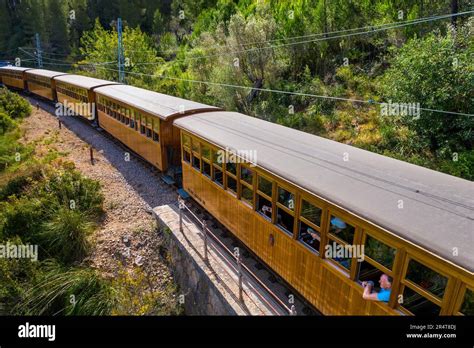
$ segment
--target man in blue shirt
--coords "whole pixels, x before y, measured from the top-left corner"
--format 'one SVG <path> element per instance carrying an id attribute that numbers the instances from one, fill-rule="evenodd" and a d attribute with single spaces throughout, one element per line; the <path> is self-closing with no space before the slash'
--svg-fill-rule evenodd
<path id="1" fill-rule="evenodd" d="M 392 279 L 386 274 L 382 274 L 379 281 L 381 290 L 378 292 L 372 292 L 373 286 L 373 282 L 361 282 L 364 289 L 363 296 L 364 299 L 369 300 L 388 302 L 390 298 L 392 282 Z"/>

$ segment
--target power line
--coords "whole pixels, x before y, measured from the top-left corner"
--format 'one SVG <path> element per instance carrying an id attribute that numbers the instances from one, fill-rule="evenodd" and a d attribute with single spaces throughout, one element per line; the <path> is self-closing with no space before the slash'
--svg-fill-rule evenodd
<path id="1" fill-rule="evenodd" d="M 388 26 L 404 23 L 408 24 L 409 23 L 417 22 L 421 20 L 430 20 L 428 19 L 434 20 L 439 19 L 450 18 L 454 16 L 451 14 L 447 14 L 443 15 L 439 15 L 428 17 L 424 17 L 405 21 L 401 21 L 382 24 L 376 25 L 372 25 L 363 27 L 340 30 L 329 32 L 320 33 L 316 33 L 299 36 L 287 37 L 258 42 L 248 43 L 243 44 L 243 46 L 262 44 L 270 42 L 281 41 L 293 39 L 302 39 L 310 37 L 319 36 L 326 36 L 331 34 L 335 34 L 354 31 L 369 29 L 373 29 Z M 472 11 L 468 11 L 460 13 L 454 15 L 462 15 L 467 13 L 474 12 Z"/>
<path id="2" fill-rule="evenodd" d="M 392 25 L 388 25 L 381 27 L 364 27 L 361 29 L 373 28 L 370 30 L 362 31 L 353 33 L 337 35 L 309 40 L 285 43 L 277 45 L 271 45 L 263 47 L 254 47 L 246 49 L 202 56 L 194 57 L 187 57 L 180 59 L 174 59 L 173 62 L 181 62 L 189 60 L 195 60 L 211 58 L 215 57 L 232 55 L 249 52 L 271 49 L 286 47 L 308 43 L 312 43 L 317 42 L 340 38 L 351 37 L 361 35 L 370 34 L 386 30 L 400 28 L 407 26 L 423 23 L 444 19 L 450 18 L 454 16 L 461 16 L 474 13 L 474 9 L 473 11 L 468 11 L 452 14 L 433 17 L 427 17 L 415 20 L 401 22 L 397 22 Z M 135 63 L 132 65 L 152 65 L 161 64 L 158 62 L 141 62 Z M 330 32 L 326 33 L 312 34 L 315 35 L 323 35 L 330 34 Z M 227 48 L 224 46 L 220 46 L 217 48 Z M 264 44 L 271 41 L 265 41 Z M 342 30 L 338 32 L 345 32 Z M 347 31 L 353 31 L 351 29 Z"/>
<path id="3" fill-rule="evenodd" d="M 387 104 L 382 102 L 377 102 L 373 100 L 364 100 L 322 95 L 318 95 L 307 93 L 287 91 L 263 88 L 258 88 L 250 86 L 246 86 L 231 84 L 208 81 L 196 80 L 173 77 L 161 75 L 154 75 L 135 72 L 125 72 L 128 74 L 157 78 L 175 80 L 185 82 L 195 83 L 218 86 L 242 89 L 247 89 L 273 93 L 278 93 L 282 94 L 316 98 L 350 102 L 355 103 L 360 103 L 382 105 Z M 474 114 L 463 113 L 441 110 L 425 108 L 420 107 L 419 110 L 440 113 L 451 114 L 455 115 L 472 117 Z M 95 67 L 97 68 L 117 72 L 119 70 L 102 67 Z"/>

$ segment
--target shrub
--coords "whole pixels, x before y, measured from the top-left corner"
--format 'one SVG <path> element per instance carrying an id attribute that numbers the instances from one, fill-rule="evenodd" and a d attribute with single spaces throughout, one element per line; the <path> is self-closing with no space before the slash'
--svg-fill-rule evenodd
<path id="1" fill-rule="evenodd" d="M 4 306 L 3 310 L 5 314 L 9 314 L 12 307 L 16 305 L 21 298 L 23 297 L 25 292 L 30 288 L 29 283 L 35 281 L 39 274 L 39 262 L 32 262 L 31 260 L 23 258 L 17 259 L 12 259 L 0 258 L 0 305 L 3 304 Z M 20 245 L 23 244 L 22 240 L 18 237 L 7 240 L 10 244 Z M 0 315 L 2 315 L 2 310 L 0 307 Z M 5 241 L 1 243 L 6 243 L 7 241 Z"/>
<path id="2" fill-rule="evenodd" d="M 26 189 L 32 185 L 35 182 L 42 179 L 43 177 L 42 167 L 38 166 L 34 166 L 30 167 L 29 166 L 24 169 L 19 170 L 9 176 L 5 175 L 6 180 L 0 180 L 0 200 L 6 200 L 10 196 L 15 195 L 19 195 L 25 193 Z M 6 183 L 2 182 L 6 181 Z"/>
<path id="3" fill-rule="evenodd" d="M 110 286 L 110 282 L 102 278 L 96 271 L 82 268 L 65 268 L 51 260 L 43 262 L 44 271 L 41 277 L 24 295 L 22 299 L 13 309 L 14 314 L 23 315 L 110 315 L 115 302 L 115 296 L 114 289 Z"/>
<path id="4" fill-rule="evenodd" d="M 61 206 L 54 214 L 48 222 L 44 223 L 42 230 L 40 234 L 41 243 L 46 249 L 49 255 L 53 255 L 59 260 L 65 263 L 70 263 L 76 261 L 81 261 L 88 253 L 90 245 L 87 237 L 94 231 L 94 224 L 89 221 L 83 212 L 76 210 L 72 210 Z"/>
<path id="5" fill-rule="evenodd" d="M 16 122 L 13 121 L 6 113 L 0 112 L 0 135 L 3 135 L 9 131 L 10 131 L 16 128 Z"/>
<path id="6" fill-rule="evenodd" d="M 84 213 L 93 218 L 99 217 L 104 212 L 102 207 L 104 198 L 100 191 L 101 187 L 99 182 L 82 176 L 80 172 L 71 169 L 67 169 L 52 173 L 49 178 L 40 189 L 42 194 L 50 196 L 53 201 L 60 206 L 64 206 L 79 210 Z"/>
<path id="7" fill-rule="evenodd" d="M 7 115 L 13 119 L 18 119 L 26 117 L 30 115 L 31 111 L 31 106 L 28 101 L 21 97 L 15 93 L 10 91 L 6 88 L 0 88 L 0 110 L 3 110 Z"/>

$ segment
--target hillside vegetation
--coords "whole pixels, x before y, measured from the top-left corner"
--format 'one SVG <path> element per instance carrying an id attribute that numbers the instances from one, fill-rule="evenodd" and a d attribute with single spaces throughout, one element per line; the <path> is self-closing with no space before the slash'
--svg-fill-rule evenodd
<path id="1" fill-rule="evenodd" d="M 34 32 L 41 33 L 45 67 L 56 70 L 67 70 L 111 80 L 118 80 L 116 18 L 121 17 L 124 22 L 123 40 L 127 83 L 240 112 L 471 180 L 474 176 L 473 131 L 474 115 L 474 62 L 473 17 L 465 15 L 440 20 L 432 19 L 412 24 L 415 19 L 473 10 L 470 0 L 362 0 L 358 1 L 328 0 L 234 0 L 158 1 L 146 0 L 73 0 L 66 2 L 55 0 L 14 2 L 2 0 L 0 6 L 4 6 L 3 35 L 0 39 L 0 51 L 11 50 L 4 58 L 19 57 L 31 60 L 35 57 L 15 50 L 20 45 L 27 46 L 27 52 L 34 52 L 31 39 Z M 417 105 L 423 109 L 407 115 L 399 112 L 400 106 Z M 384 114 L 380 102 L 395 105 L 394 113 Z M 270 92 L 261 89 L 303 93 L 298 95 Z M 335 101 L 322 96 L 342 98 Z"/>

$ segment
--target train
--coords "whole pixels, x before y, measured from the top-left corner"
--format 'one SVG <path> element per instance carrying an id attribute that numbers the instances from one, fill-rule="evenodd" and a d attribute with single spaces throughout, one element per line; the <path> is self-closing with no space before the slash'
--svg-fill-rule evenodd
<path id="1" fill-rule="evenodd" d="M 94 123 L 159 170 L 239 239 L 248 249 L 312 306 L 324 315 L 408 315 L 425 316 L 474 315 L 474 186 L 472 182 L 276 124 L 254 117 L 124 84 L 77 75 L 32 68 L 1 67 L 0 80 L 8 88 L 26 91 L 52 102 L 65 105 L 88 122 Z"/>

